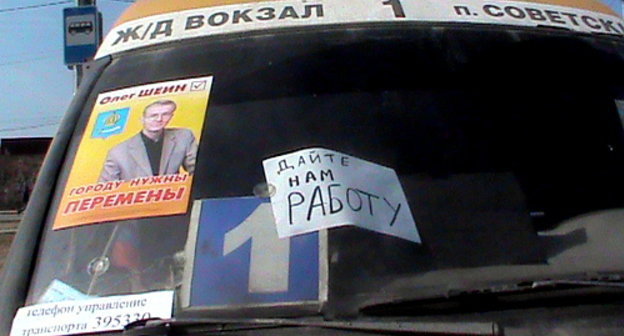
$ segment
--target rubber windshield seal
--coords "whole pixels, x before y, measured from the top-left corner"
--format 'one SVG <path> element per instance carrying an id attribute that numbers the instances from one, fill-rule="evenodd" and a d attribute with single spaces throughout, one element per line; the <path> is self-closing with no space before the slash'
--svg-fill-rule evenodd
<path id="1" fill-rule="evenodd" d="M 78 120 L 95 84 L 105 68 L 110 64 L 112 57 L 108 56 L 84 65 L 85 73 L 81 84 L 64 117 L 47 153 L 40 170 L 30 199 L 6 260 L 5 266 L 0 279 L 0 335 L 9 335 L 13 319 L 18 309 L 24 304 L 35 263 L 35 258 L 43 231 L 51 199 L 51 194 L 55 191 L 57 178 L 60 171 Z"/>

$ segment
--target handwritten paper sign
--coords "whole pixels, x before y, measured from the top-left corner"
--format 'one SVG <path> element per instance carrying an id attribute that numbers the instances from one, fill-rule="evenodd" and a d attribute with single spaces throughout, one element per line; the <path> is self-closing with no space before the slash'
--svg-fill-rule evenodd
<path id="1" fill-rule="evenodd" d="M 173 291 L 161 291 L 143 294 L 108 297 L 77 301 L 69 301 L 53 303 L 47 303 L 24 307 L 19 309 L 14 319 L 10 336 L 46 336 L 69 335 L 117 330 L 121 330 L 127 325 L 135 321 L 151 318 L 171 318 L 173 303 Z"/>
<path id="2" fill-rule="evenodd" d="M 393 169 L 362 160 L 342 153 L 321 148 L 311 148 L 268 159 L 262 162 L 267 182 L 275 188 L 275 194 L 270 198 L 279 237 L 283 238 L 328 228 L 351 225 L 420 243 L 421 240 L 404 193 L 397 176 Z"/>

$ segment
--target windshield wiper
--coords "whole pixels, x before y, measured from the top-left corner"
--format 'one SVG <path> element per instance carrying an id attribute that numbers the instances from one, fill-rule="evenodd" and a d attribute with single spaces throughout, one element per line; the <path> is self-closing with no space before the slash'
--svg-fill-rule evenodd
<path id="1" fill-rule="evenodd" d="M 623 277 L 619 275 L 613 275 L 602 279 L 582 278 L 572 278 L 550 279 L 536 280 L 510 284 L 495 285 L 485 288 L 466 290 L 450 290 L 447 297 L 452 297 L 464 295 L 481 294 L 506 294 L 521 293 L 540 290 L 577 288 L 587 287 L 594 288 L 624 288 L 624 284 Z"/>
<path id="2" fill-rule="evenodd" d="M 453 312 L 480 311 L 484 309 L 506 309 L 512 307 L 529 307 L 536 302 L 542 300 L 576 300 L 580 303 L 610 300 L 621 300 L 624 287 L 624 276 L 618 274 L 598 277 L 581 277 L 554 279 L 544 279 L 511 283 L 492 284 L 486 287 L 454 289 L 435 295 L 419 297 L 404 295 L 400 298 L 394 297 L 388 300 L 377 298 L 374 303 L 369 303 L 358 308 L 359 312 L 367 316 L 394 316 L 398 314 L 425 314 L 437 311 Z M 582 295 L 578 295 L 580 291 L 587 291 Z M 587 297 L 588 293 L 593 295 Z"/>
<path id="3" fill-rule="evenodd" d="M 380 332 L 438 335 L 464 335 L 495 336 L 504 335 L 502 328 L 495 322 L 427 322 L 373 321 L 326 321 L 319 319 L 230 319 L 204 318 L 183 319 L 176 318 L 172 319 L 157 319 L 138 321 L 128 325 L 124 331 L 123 336 L 161 336 L 176 335 L 181 331 L 186 335 L 198 334 L 205 335 L 247 330 L 256 330 L 278 328 L 294 328 L 301 327 L 351 331 Z M 624 284 L 621 277 L 604 280 L 562 279 L 550 279 L 517 283 L 465 291 L 450 291 L 446 299 L 468 295 L 481 294 L 508 294 L 529 292 L 535 290 L 546 290 L 550 288 L 607 287 L 624 288 Z M 385 303 L 380 306 L 385 306 L 393 303 Z"/>
<path id="4" fill-rule="evenodd" d="M 177 335 L 176 331 L 184 330 L 186 335 L 191 334 L 191 330 L 196 329 L 198 334 L 220 333 L 245 330 L 255 330 L 275 328 L 292 328 L 301 327 L 351 331 L 380 332 L 390 332 L 435 335 L 464 335 L 487 336 L 499 336 L 504 334 L 498 324 L 494 322 L 406 322 L 390 321 L 386 322 L 366 321 L 350 321 L 346 322 L 336 321 L 289 319 L 179 319 L 159 320 L 152 320 L 138 321 L 127 326 L 123 332 L 123 336 L 160 336 Z"/>
<path id="5" fill-rule="evenodd" d="M 556 286 L 564 285 L 577 286 L 600 287 L 624 287 L 624 282 L 620 281 L 612 281 L 590 280 L 585 280 L 563 279 L 557 279 L 555 280 L 548 280 L 534 281 L 530 282 L 530 288 L 542 288 Z"/>

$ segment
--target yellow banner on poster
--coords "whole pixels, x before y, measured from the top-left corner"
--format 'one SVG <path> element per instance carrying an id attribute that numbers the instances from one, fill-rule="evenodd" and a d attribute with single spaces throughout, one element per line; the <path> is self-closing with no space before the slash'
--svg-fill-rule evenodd
<path id="1" fill-rule="evenodd" d="M 98 96 L 76 155 L 53 227 L 54 230 L 102 222 L 187 213 L 198 147 L 207 108 L 212 76 L 143 85 L 104 93 Z"/>

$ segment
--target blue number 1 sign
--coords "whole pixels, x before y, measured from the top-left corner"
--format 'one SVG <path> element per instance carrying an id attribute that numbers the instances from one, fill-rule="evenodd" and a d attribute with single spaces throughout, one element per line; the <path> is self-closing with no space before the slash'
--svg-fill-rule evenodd
<path id="1" fill-rule="evenodd" d="M 314 233 L 283 239 L 278 238 L 271 207 L 268 199 L 246 197 L 242 198 L 212 199 L 196 201 L 191 227 L 190 252 L 193 258 L 188 275 L 188 304 L 192 307 L 202 306 L 206 307 L 251 306 L 285 303 L 308 303 L 321 301 L 319 285 L 322 281 L 322 268 L 319 233 Z"/>

